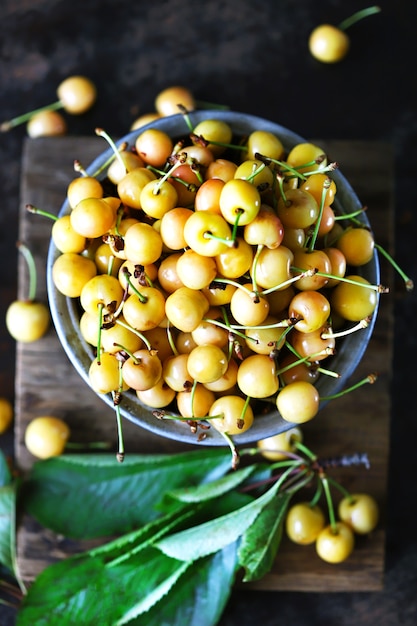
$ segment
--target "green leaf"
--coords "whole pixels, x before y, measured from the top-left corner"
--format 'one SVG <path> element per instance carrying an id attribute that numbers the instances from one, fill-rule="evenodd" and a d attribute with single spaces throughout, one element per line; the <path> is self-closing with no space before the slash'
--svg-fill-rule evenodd
<path id="1" fill-rule="evenodd" d="M 242 536 L 238 552 L 239 563 L 245 570 L 245 575 L 242 582 L 248 582 L 260 579 L 270 570 L 273 564 L 281 541 L 284 519 L 291 498 L 291 494 L 285 493 L 280 493 L 266 505 L 253 523 Z"/>
<path id="2" fill-rule="evenodd" d="M 45 569 L 36 579 L 25 598 L 18 616 L 17 626 L 61 625 L 65 626 L 96 624 L 114 626 L 118 623 L 124 623 L 125 617 L 133 612 L 135 616 L 150 609 L 154 604 L 167 594 L 180 575 L 187 569 L 188 564 L 167 557 L 150 545 L 152 541 L 182 524 L 192 513 L 187 509 L 182 515 L 176 516 L 172 514 L 151 523 L 143 528 L 95 549 L 58 562 Z"/>
<path id="3" fill-rule="evenodd" d="M 256 470 L 256 466 L 254 465 L 235 471 L 209 483 L 205 483 L 194 487 L 185 487 L 168 492 L 168 496 L 183 502 L 193 503 L 194 502 L 200 502 L 216 498 L 237 487 L 251 475 Z"/>
<path id="4" fill-rule="evenodd" d="M 217 478 L 230 469 L 230 450 L 203 448 L 200 450 L 176 454 L 156 455 L 129 455 L 122 464 L 118 463 L 113 455 L 94 454 L 90 455 L 64 455 L 35 463 L 25 483 L 24 495 L 26 510 L 43 525 L 70 538 L 89 538 L 121 534 L 155 519 L 159 514 L 158 505 L 166 492 L 180 487 L 196 485 L 208 480 Z"/>
<path id="5" fill-rule="evenodd" d="M 229 513 L 164 538 L 156 543 L 157 547 L 163 551 L 166 555 L 180 560 L 191 561 L 201 558 L 222 549 L 227 545 L 236 541 L 254 521 L 259 514 L 275 495 L 278 487 L 277 483 L 261 496 L 242 507 Z"/>
<path id="6" fill-rule="evenodd" d="M 0 563 L 2 564 L 12 572 L 15 572 L 15 521 L 16 499 L 16 487 L 13 483 L 5 486 L 0 487 Z"/>
<path id="7" fill-rule="evenodd" d="M 167 596 L 157 603 L 146 613 L 130 622 L 128 626 L 160 626 L 164 624 L 171 626 L 215 626 L 219 620 L 229 599 L 237 568 L 236 544 L 230 544 L 220 551 L 210 556 L 194 562 L 179 578 Z"/>
<path id="8" fill-rule="evenodd" d="M 10 469 L 5 456 L 0 449 L 0 487 L 8 485 L 12 482 L 12 477 Z"/>

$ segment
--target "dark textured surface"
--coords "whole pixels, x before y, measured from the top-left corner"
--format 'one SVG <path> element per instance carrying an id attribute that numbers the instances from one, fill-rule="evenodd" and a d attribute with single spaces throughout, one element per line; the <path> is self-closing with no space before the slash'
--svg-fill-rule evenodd
<path id="1" fill-rule="evenodd" d="M 338 0 L 265 0 L 258 4 L 244 0 L 214 1 L 203 3 L 175 0 L 148 3 L 119 1 L 3 0 L 0 6 L 0 116 L 3 120 L 56 99 L 55 88 L 64 77 L 76 73 L 87 73 L 97 84 L 100 98 L 92 111 L 81 118 L 68 118 L 69 133 L 89 135 L 100 125 L 114 135 L 124 134 L 138 113 L 151 110 L 156 92 L 175 81 L 190 86 L 198 99 L 225 103 L 232 108 L 267 117 L 310 138 L 385 140 L 393 144 L 396 158 L 396 259 L 415 276 L 417 123 L 414 71 L 416 51 L 412 2 L 381 2 L 382 12 L 351 27 L 352 48 L 346 60 L 335 66 L 320 65 L 308 55 L 307 37 L 313 27 L 322 21 L 337 23 L 365 4 Z M 315 594 L 235 591 L 220 623 L 224 626 L 243 626 L 258 623 L 271 626 L 282 622 L 296 626 L 372 624 L 413 626 L 417 621 L 417 543 L 415 525 L 416 480 L 416 404 L 415 400 L 416 294 L 406 294 L 399 279 L 392 290 L 395 296 L 396 323 L 392 391 L 392 434 L 385 590 L 381 593 Z M 0 137 L 1 226 L 0 231 L 1 312 L 0 319 L 0 393 L 13 399 L 14 345 L 4 329 L 4 312 L 16 293 L 16 240 L 22 141 L 26 130 L 22 127 Z M 0 605 L 0 626 L 14 625 L 14 614 Z M 0 448 L 11 453 L 12 433 L 0 436 Z"/>

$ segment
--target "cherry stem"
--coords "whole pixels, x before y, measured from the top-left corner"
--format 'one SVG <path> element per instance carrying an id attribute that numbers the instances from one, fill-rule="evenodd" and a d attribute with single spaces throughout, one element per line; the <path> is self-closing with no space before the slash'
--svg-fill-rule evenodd
<path id="1" fill-rule="evenodd" d="M 174 341 L 173 335 L 172 333 L 171 324 L 168 319 L 168 321 L 166 330 L 167 332 L 167 336 L 169 344 L 174 355 L 174 356 L 178 356 L 179 353 Z"/>
<path id="2" fill-rule="evenodd" d="M 137 336 L 142 339 L 142 340 L 145 344 L 148 350 L 152 349 L 151 345 L 148 339 L 141 332 L 124 322 L 119 319 L 115 319 L 115 323 L 129 330 Z"/>
<path id="3" fill-rule="evenodd" d="M 318 236 L 319 231 L 324 209 L 327 192 L 330 187 L 331 183 L 332 182 L 330 178 L 326 178 L 324 182 L 322 191 L 319 212 L 319 214 L 315 224 L 313 233 L 308 247 L 308 251 L 311 252 L 314 250 Z"/>
<path id="4" fill-rule="evenodd" d="M 237 232 L 238 226 L 240 219 L 244 212 L 243 209 L 238 209 L 236 212 L 236 218 L 233 227 L 231 239 L 233 243 L 234 244 L 235 244 L 237 235 Z"/>
<path id="5" fill-rule="evenodd" d="M 27 264 L 29 275 L 28 301 L 32 302 L 36 299 L 37 285 L 37 274 L 35 261 L 33 256 L 30 250 L 26 245 L 21 242 L 17 242 L 17 247 L 19 251 L 23 256 Z"/>
<path id="6" fill-rule="evenodd" d="M 29 213 L 41 215 L 50 219 L 54 221 L 58 221 L 58 217 L 49 212 L 43 210 L 36 207 L 31 204 L 26 204 L 26 208 Z"/>
<path id="7" fill-rule="evenodd" d="M 233 247 L 235 246 L 235 242 L 233 239 L 229 239 L 223 238 L 213 234 L 211 231 L 205 231 L 203 234 L 203 238 L 215 240 L 220 242 L 223 243 L 229 247 Z"/>
<path id="8" fill-rule="evenodd" d="M 407 291 L 412 291 L 414 287 L 414 283 L 412 279 L 406 275 L 389 253 L 379 244 L 375 243 L 374 245 L 381 254 L 387 259 L 402 278 L 404 280 Z"/>
<path id="9" fill-rule="evenodd" d="M 58 110 L 63 108 L 63 105 L 61 101 L 57 101 L 53 103 L 45 106 L 44 106 L 21 115 L 17 116 L 11 120 L 5 121 L 0 125 L 0 132 L 6 132 L 19 125 L 24 123 L 28 121 L 35 115 L 42 112 L 47 111 L 53 111 Z"/>
<path id="10" fill-rule="evenodd" d="M 117 394 L 113 390 L 112 394 L 116 416 L 117 427 L 118 437 L 118 451 L 116 457 L 118 462 L 123 463 L 125 454 L 124 447 L 123 435 L 122 426 L 121 415 L 119 403 L 116 398 L 118 394 Z"/>
<path id="11" fill-rule="evenodd" d="M 334 332 L 330 330 L 329 332 L 323 332 L 321 335 L 321 339 L 339 338 L 348 335 L 357 331 L 368 327 L 371 320 L 371 315 L 359 321 L 359 322 L 354 326 L 339 332 Z"/>
<path id="12" fill-rule="evenodd" d="M 349 498 L 349 500 L 353 500 L 353 499 L 349 491 L 338 482 L 332 478 L 328 477 L 327 478 L 327 479 L 329 483 L 340 491 L 344 497 Z"/>
<path id="13" fill-rule="evenodd" d="M 301 442 L 295 439 L 294 444 L 294 448 L 299 451 L 303 453 L 309 460 L 315 462 L 317 459 L 317 455 L 310 450 L 306 445 Z"/>
<path id="14" fill-rule="evenodd" d="M 231 451 L 232 455 L 232 461 L 231 466 L 233 470 L 237 469 L 238 466 L 240 461 L 239 453 L 233 441 L 230 436 L 226 433 L 225 432 L 221 432 L 221 434 L 226 441 Z"/>
<path id="15" fill-rule="evenodd" d="M 364 18 L 373 14 L 380 12 L 381 8 L 378 6 L 372 6 L 358 11 L 349 17 L 344 20 L 339 24 L 338 28 L 343 31 L 347 29 L 355 23 Z"/>
<path id="16" fill-rule="evenodd" d="M 148 298 L 142 294 L 141 293 L 135 286 L 132 282 L 131 279 L 131 275 L 127 267 L 124 267 L 123 272 L 125 274 L 126 280 L 128 284 L 132 289 L 133 291 L 137 296 L 142 304 L 145 304 L 148 300 Z"/>
<path id="17" fill-rule="evenodd" d="M 108 143 L 112 149 L 115 157 L 118 159 L 125 173 L 127 172 L 126 166 L 121 156 L 119 149 L 113 140 L 104 129 L 100 128 L 96 128 L 95 131 L 96 135 L 97 135 L 104 138 Z"/>
<path id="18" fill-rule="evenodd" d="M 333 502 L 331 495 L 328 479 L 325 475 L 321 475 L 320 478 L 324 491 L 327 503 L 329 518 L 330 525 L 333 531 L 336 532 L 336 520 Z"/>
<path id="19" fill-rule="evenodd" d="M 261 291 L 259 295 L 265 296 L 278 290 L 280 290 L 289 286 L 293 283 L 303 278 L 311 277 L 317 274 L 318 272 L 316 268 L 312 269 L 301 271 L 301 273 L 294 276 L 285 281 L 265 290 Z"/>
<path id="20" fill-rule="evenodd" d="M 322 401 L 326 401 L 336 399 L 341 397 L 352 391 L 356 390 L 366 384 L 371 384 L 375 383 L 378 377 L 376 373 L 372 373 L 367 376 L 355 384 L 335 394 L 324 396 L 319 399 Z"/>
<path id="21" fill-rule="evenodd" d="M 251 269 L 251 273 L 253 286 L 253 291 L 255 295 L 255 297 L 259 298 L 258 289 L 256 278 L 256 271 L 259 260 L 260 255 L 262 252 L 264 248 L 264 244 L 258 244 L 257 247 L 256 252 L 254 256 Z"/>
<path id="22" fill-rule="evenodd" d="M 98 308 L 98 323 L 97 344 L 97 364 L 100 365 L 101 363 L 101 338 L 103 319 L 103 311 L 104 307 L 103 303 L 99 303 Z"/>
<path id="23" fill-rule="evenodd" d="M 196 106 L 198 109 L 219 110 L 230 110 L 230 107 L 226 105 L 215 103 L 210 102 L 201 100 L 197 100 L 196 102 Z"/>
<path id="24" fill-rule="evenodd" d="M 389 293 L 389 288 L 382 285 L 381 284 L 375 285 L 367 283 L 363 283 L 346 277 L 337 276 L 319 271 L 314 272 L 319 276 L 331 279 L 336 279 L 339 281 L 359 286 L 373 290 L 379 293 Z M 291 270 L 297 272 L 305 272 L 306 270 L 291 265 Z"/>

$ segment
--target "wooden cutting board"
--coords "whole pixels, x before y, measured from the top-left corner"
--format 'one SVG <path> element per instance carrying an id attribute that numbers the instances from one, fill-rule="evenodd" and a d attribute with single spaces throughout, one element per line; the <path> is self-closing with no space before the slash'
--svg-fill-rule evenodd
<path id="1" fill-rule="evenodd" d="M 357 452 L 367 452 L 372 468 L 346 468 L 335 470 L 333 475 L 350 490 L 367 491 L 375 496 L 381 508 L 381 521 L 376 531 L 370 536 L 358 539 L 354 554 L 344 563 L 336 566 L 323 563 L 316 555 L 313 546 L 298 547 L 284 537 L 274 568 L 264 579 L 251 587 L 264 590 L 321 591 L 371 591 L 383 589 L 384 575 L 385 512 L 387 505 L 387 477 L 389 452 L 390 398 L 390 380 L 392 359 L 393 295 L 383 295 L 373 337 L 359 368 L 350 382 L 355 382 L 372 372 L 379 372 L 376 384 L 368 385 L 331 403 L 311 422 L 303 426 L 304 440 L 318 454 L 326 457 Z M 82 442 L 109 440 L 116 451 L 117 436 L 114 412 L 88 388 L 71 365 L 52 327 L 46 337 L 33 344 L 17 345 L 15 432 L 15 452 L 17 465 L 23 473 L 29 470 L 34 460 L 24 446 L 24 432 L 29 421 L 38 415 L 53 414 L 65 418 L 72 430 L 72 440 Z M 20 238 L 33 251 L 38 269 L 38 298 L 46 300 L 45 267 L 52 222 L 46 218 L 28 213 L 24 207 L 29 203 L 56 215 L 64 199 L 68 183 L 74 176 L 73 163 L 76 158 L 87 166 L 106 146 L 101 139 L 74 137 L 27 139 L 24 148 L 21 171 Z M 350 181 L 368 212 L 378 242 L 393 253 L 393 153 L 390 145 L 371 142 L 324 141 L 314 140 L 326 150 L 331 160 L 338 162 L 341 170 Z M 90 547 L 92 542 L 71 541 L 41 527 L 28 514 L 18 519 L 18 563 L 22 577 L 28 584 L 50 563 Z M 158 437 L 125 421 L 124 428 L 126 453 L 148 452 L 174 452 L 195 447 Z M 19 297 L 26 296 L 27 274 L 23 259 L 18 259 Z M 393 273 L 387 263 L 382 262 L 382 283 L 393 287 Z"/>

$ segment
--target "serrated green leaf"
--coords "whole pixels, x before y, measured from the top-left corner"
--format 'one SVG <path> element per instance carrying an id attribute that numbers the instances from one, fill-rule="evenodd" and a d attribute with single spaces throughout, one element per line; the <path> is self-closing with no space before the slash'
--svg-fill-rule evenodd
<path id="1" fill-rule="evenodd" d="M 209 483 L 206 482 L 200 485 L 193 487 L 185 487 L 173 490 L 168 493 L 168 496 L 183 502 L 193 503 L 205 501 L 219 497 L 238 486 L 246 480 L 256 470 L 256 466 L 249 466 L 235 471 Z"/>
<path id="2" fill-rule="evenodd" d="M 0 488 L 0 563 L 12 572 L 15 572 L 15 521 L 16 499 L 16 488 L 14 484 L 10 484 Z"/>
<path id="3" fill-rule="evenodd" d="M 24 497 L 26 510 L 43 525 L 70 538 L 89 538 L 121 534 L 155 519 L 160 513 L 157 506 L 167 491 L 188 485 L 198 485 L 212 475 L 216 478 L 230 470 L 230 450 L 201 448 L 201 450 L 176 454 L 154 455 L 131 455 L 121 464 L 116 462 L 114 455 L 64 455 L 35 463 L 25 483 Z"/>
<path id="4" fill-rule="evenodd" d="M 284 493 L 279 494 L 264 507 L 254 522 L 242 536 L 238 552 L 239 563 L 246 571 L 242 582 L 248 582 L 260 579 L 270 570 L 276 557 L 277 552 L 281 541 L 284 519 L 292 494 Z"/>
<path id="5" fill-rule="evenodd" d="M 73 626 L 73 624 L 113 626 L 133 611 L 135 616 L 148 610 L 166 594 L 188 565 L 171 559 L 152 547 L 151 542 L 183 524 L 193 512 L 187 509 L 182 515 L 169 515 L 151 523 L 139 530 L 99 547 L 56 563 L 45 569 L 35 580 L 23 602 L 17 621 L 17 626 L 39 626 L 43 624 L 50 626 Z"/>
<path id="6" fill-rule="evenodd" d="M 232 512 L 195 526 L 189 529 L 175 533 L 158 541 L 155 545 L 167 555 L 173 558 L 186 561 L 192 561 L 209 555 L 236 541 L 247 529 L 251 525 L 262 510 L 275 495 L 278 487 L 274 485 L 260 497 Z"/>
<path id="7" fill-rule="evenodd" d="M 171 593 L 153 606 L 148 612 L 130 622 L 128 626 L 215 626 L 218 622 L 229 598 L 234 581 L 237 568 L 237 544 L 231 544 L 215 554 L 195 562 L 184 572 L 171 589 Z"/>

